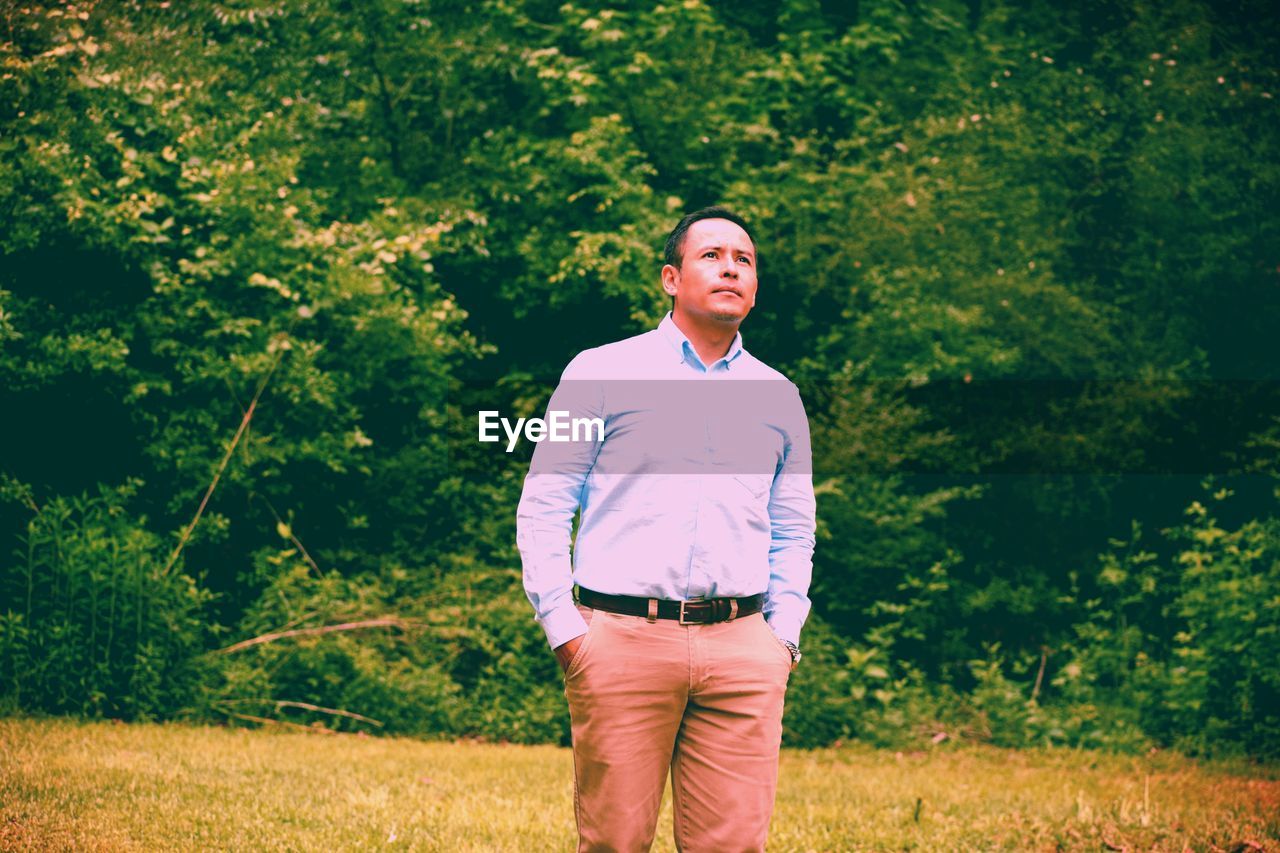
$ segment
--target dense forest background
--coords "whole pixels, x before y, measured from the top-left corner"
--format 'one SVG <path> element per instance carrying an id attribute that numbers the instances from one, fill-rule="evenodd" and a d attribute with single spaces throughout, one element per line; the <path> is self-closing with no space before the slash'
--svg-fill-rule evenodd
<path id="1" fill-rule="evenodd" d="M 991 741 L 1280 756 L 1280 115 L 1280 11 L 1272 2 L 1007 2 L 766 0 L 662 3 L 371 0 L 7 3 L 0 20 L 0 709 L 136 719 L 187 718 L 568 743 L 560 674 L 521 588 L 513 515 L 528 457 L 475 441 L 477 409 L 538 414 L 562 367 L 580 350 L 651 328 L 667 309 L 657 280 L 663 238 L 684 211 L 723 202 L 749 218 L 761 253 L 760 301 L 743 328 L 745 346 L 800 385 L 815 430 L 819 537 L 804 660 L 788 691 L 786 743 Z"/>

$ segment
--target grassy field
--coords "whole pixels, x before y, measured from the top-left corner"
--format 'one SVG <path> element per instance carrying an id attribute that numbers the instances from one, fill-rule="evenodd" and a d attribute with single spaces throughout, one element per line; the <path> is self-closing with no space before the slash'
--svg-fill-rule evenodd
<path id="1" fill-rule="evenodd" d="M 187 726 L 0 720 L 0 849 L 156 850 L 161 849 L 315 850 L 383 848 L 425 850 L 570 850 L 575 846 L 570 755 L 568 749 Z M 1065 751 L 1009 751 L 977 747 L 906 754 L 853 747 L 810 752 L 783 751 L 779 794 L 770 837 L 770 850 L 1280 850 L 1280 769 L 1199 763 L 1165 752 L 1137 758 Z M 668 789 L 654 850 L 673 850 Z"/>

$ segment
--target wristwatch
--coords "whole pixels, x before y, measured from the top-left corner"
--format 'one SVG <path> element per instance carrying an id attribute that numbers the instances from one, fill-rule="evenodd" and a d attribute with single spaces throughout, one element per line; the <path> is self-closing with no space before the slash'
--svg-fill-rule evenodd
<path id="1" fill-rule="evenodd" d="M 782 639 L 780 637 L 781 642 L 785 645 L 790 652 L 792 659 L 792 667 L 794 668 L 798 663 L 802 656 L 802 655 L 798 647 L 793 643 L 788 640 Z"/>

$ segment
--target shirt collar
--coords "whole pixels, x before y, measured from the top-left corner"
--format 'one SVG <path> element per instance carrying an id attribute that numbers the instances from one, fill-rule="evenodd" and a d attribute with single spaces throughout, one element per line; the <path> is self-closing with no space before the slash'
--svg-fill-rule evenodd
<path id="1" fill-rule="evenodd" d="M 677 359 L 681 362 L 692 359 L 692 363 L 701 364 L 701 360 L 692 344 L 685 335 L 674 322 L 672 314 L 669 310 L 659 325 L 658 330 L 673 348 L 677 355 Z M 726 354 L 721 360 L 729 367 L 743 352 L 741 332 L 737 332 Z M 715 364 L 705 367 L 709 370 Z"/>

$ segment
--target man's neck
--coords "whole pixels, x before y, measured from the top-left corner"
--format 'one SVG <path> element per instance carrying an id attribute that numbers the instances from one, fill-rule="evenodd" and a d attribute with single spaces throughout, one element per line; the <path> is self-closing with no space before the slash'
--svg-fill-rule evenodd
<path id="1" fill-rule="evenodd" d="M 739 324 L 731 324 L 708 320 L 700 322 L 680 311 L 672 311 L 672 319 L 678 329 L 686 336 L 705 366 L 710 366 L 727 354 L 737 333 Z"/>

